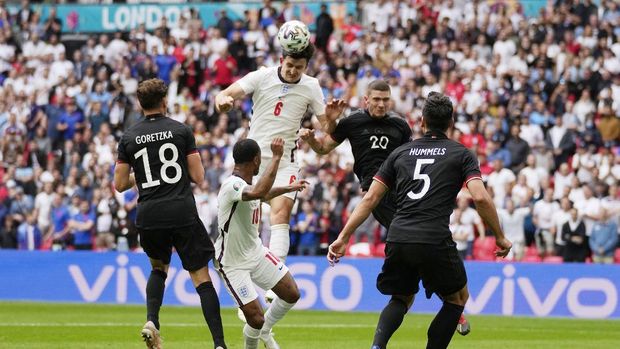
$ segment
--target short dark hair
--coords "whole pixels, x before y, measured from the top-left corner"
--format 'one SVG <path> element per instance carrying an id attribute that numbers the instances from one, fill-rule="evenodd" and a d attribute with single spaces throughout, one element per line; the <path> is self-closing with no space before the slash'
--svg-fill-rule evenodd
<path id="1" fill-rule="evenodd" d="M 247 138 L 239 141 L 234 145 L 233 150 L 233 158 L 236 164 L 242 164 L 250 162 L 259 154 L 260 148 L 256 141 L 252 139 Z"/>
<path id="2" fill-rule="evenodd" d="M 422 112 L 422 114 L 425 119 L 426 125 L 429 130 L 444 132 L 448 129 L 453 118 L 453 106 L 451 100 L 446 96 L 437 92 L 430 92 L 425 102 Z"/>
<path id="3" fill-rule="evenodd" d="M 294 59 L 306 59 L 308 65 L 315 52 L 315 48 L 313 44 L 309 43 L 307 47 L 303 50 L 298 52 L 290 52 L 285 50 L 281 53 L 283 58 L 290 57 Z"/>
<path id="4" fill-rule="evenodd" d="M 167 95 L 167 87 L 163 80 L 154 78 L 156 79 L 152 79 L 146 80 L 140 83 L 137 90 L 137 96 L 142 109 L 147 110 L 153 109 L 158 107 L 162 101 Z"/>
<path id="5" fill-rule="evenodd" d="M 375 80 L 370 83 L 367 88 L 367 94 L 374 90 L 375 91 L 384 91 L 391 92 L 391 89 L 389 85 L 385 80 L 382 80 L 378 79 L 380 80 Z"/>

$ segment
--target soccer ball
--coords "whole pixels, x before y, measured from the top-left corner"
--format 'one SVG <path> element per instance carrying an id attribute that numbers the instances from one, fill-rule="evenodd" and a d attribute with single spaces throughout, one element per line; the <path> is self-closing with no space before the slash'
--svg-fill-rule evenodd
<path id="1" fill-rule="evenodd" d="M 278 40 L 283 50 L 287 52 L 295 53 L 303 51 L 308 45 L 310 41 L 310 34 L 308 28 L 303 22 L 296 20 L 292 20 L 283 24 L 279 30 L 278 35 Z"/>

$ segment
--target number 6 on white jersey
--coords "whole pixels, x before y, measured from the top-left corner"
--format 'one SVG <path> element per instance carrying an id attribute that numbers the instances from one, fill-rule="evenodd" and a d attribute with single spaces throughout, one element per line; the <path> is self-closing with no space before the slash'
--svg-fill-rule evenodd
<path id="1" fill-rule="evenodd" d="M 413 180 L 423 180 L 424 182 L 422 190 L 418 193 L 414 193 L 410 190 L 407 195 L 410 199 L 415 200 L 420 199 L 427 193 L 430 188 L 430 177 L 426 174 L 421 173 L 421 169 L 423 165 L 429 164 L 433 164 L 435 161 L 435 159 L 417 159 L 414 171 Z"/>

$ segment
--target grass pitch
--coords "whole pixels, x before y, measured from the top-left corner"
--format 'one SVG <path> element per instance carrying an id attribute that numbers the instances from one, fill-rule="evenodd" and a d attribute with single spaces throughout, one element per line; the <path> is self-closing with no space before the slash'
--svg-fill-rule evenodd
<path id="1" fill-rule="evenodd" d="M 145 307 L 138 306 L 98 305 L 0 302 L 0 348 L 14 349 L 27 348 L 145 348 L 139 334 L 145 318 Z M 450 348 L 493 349 L 539 349 L 546 348 L 610 349 L 620 348 L 620 321 L 599 320 L 544 319 L 516 317 L 469 316 L 472 326 L 472 333 L 465 337 L 455 334 Z M 355 313 L 304 311 L 292 311 L 274 328 L 275 338 L 284 349 L 366 349 L 370 347 L 378 313 Z M 165 349 L 212 348 L 209 332 L 198 307 L 172 307 L 164 305 L 161 313 L 162 333 Z M 409 314 L 400 328 L 390 342 L 389 349 L 425 348 L 426 329 L 432 319 L 432 315 Z M 236 318 L 236 309 L 223 309 L 222 314 L 227 342 L 230 349 L 242 349 L 242 323 Z"/>

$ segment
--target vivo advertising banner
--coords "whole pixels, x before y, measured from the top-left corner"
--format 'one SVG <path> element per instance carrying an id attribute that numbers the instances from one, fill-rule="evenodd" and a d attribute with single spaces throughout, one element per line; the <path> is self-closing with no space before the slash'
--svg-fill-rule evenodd
<path id="1" fill-rule="evenodd" d="M 80 33 L 128 31 L 144 24 L 147 30 L 152 30 L 158 27 L 162 17 L 166 17 L 171 28 L 176 26 L 181 15 L 187 13 L 191 8 L 199 13 L 205 27 L 216 26 L 222 10 L 226 10 L 228 17 L 233 20 L 244 18 L 244 12 L 250 9 L 250 15 L 256 18 L 258 10 L 263 6 L 261 1 L 245 3 L 188 3 L 166 4 L 128 4 L 96 5 L 62 4 L 56 5 L 57 15 L 63 22 L 62 31 L 65 33 L 76 32 Z M 320 1 L 308 1 L 306 2 L 297 2 L 292 5 L 294 15 L 309 25 L 310 29 L 313 30 L 316 17 L 320 12 Z M 343 21 L 347 13 L 355 13 L 355 1 L 346 1 L 332 2 L 326 1 L 329 11 L 337 25 Z M 51 5 L 34 5 L 33 10 L 41 12 L 43 21 L 48 18 Z M 16 13 L 20 8 L 14 4 L 10 9 L 11 13 Z"/>
<path id="2" fill-rule="evenodd" d="M 471 296 L 465 311 L 471 314 L 481 314 L 572 317 L 579 318 L 620 318 L 618 295 L 620 291 L 620 265 L 566 264 L 544 264 L 468 262 L 466 266 Z M 135 253 L 126 254 L 81 252 L 32 252 L 0 251 L 0 301 L 13 300 L 134 304 L 144 304 L 146 284 L 150 271 L 146 255 Z M 345 259 L 335 267 L 329 267 L 324 257 L 289 257 L 287 263 L 303 295 L 296 307 L 302 309 L 349 311 L 380 311 L 387 302 L 388 297 L 380 294 L 375 287 L 376 277 L 382 266 L 382 259 Z M 200 303 L 187 272 L 181 269 L 179 259 L 175 254 L 166 282 L 165 304 L 196 305 Z M 441 304 L 435 296 L 428 301 L 420 291 L 413 308 L 412 312 L 436 312 Z M 235 306 L 216 272 L 212 270 L 211 275 L 223 306 L 228 307 Z"/>

